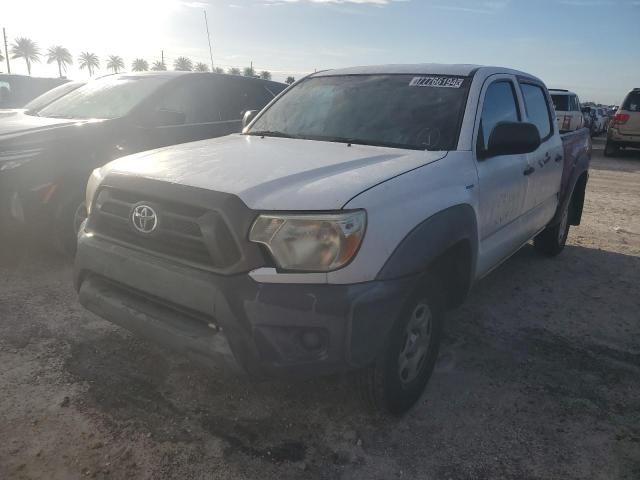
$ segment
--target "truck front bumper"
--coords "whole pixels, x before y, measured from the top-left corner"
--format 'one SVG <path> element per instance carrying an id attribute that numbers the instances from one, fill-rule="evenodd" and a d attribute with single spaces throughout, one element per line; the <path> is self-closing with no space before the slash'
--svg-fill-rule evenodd
<path id="1" fill-rule="evenodd" d="M 416 277 L 349 285 L 269 284 L 256 282 L 247 274 L 225 276 L 181 264 L 99 238 L 87 233 L 81 233 L 75 263 L 75 284 L 81 304 L 90 311 L 114 323 L 163 345 L 182 351 L 203 362 L 226 365 L 229 371 L 242 371 L 261 376 L 305 376 L 336 373 L 368 365 L 379 355 L 407 297 L 412 293 L 417 281 Z"/>

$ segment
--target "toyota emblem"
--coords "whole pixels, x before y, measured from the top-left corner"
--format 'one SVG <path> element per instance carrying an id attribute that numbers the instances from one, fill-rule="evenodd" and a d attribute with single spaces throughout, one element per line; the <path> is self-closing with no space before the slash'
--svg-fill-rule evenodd
<path id="1" fill-rule="evenodd" d="M 154 209 L 150 206 L 146 204 L 137 204 L 132 210 L 130 218 L 133 228 L 139 233 L 147 235 L 152 234 L 156 229 L 158 225 L 158 217 Z"/>

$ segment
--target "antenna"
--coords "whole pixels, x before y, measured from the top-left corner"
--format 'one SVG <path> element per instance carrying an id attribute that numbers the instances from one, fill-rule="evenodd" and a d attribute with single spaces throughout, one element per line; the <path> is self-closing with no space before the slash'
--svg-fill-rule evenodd
<path id="1" fill-rule="evenodd" d="M 213 73 L 214 69 L 213 58 L 212 51 L 211 42 L 208 24 L 207 15 L 206 10 L 203 10 L 204 14 L 205 23 L 208 41 L 210 56 L 211 66 L 211 70 Z"/>
<path id="2" fill-rule="evenodd" d="M 11 74 L 11 70 L 10 65 L 8 48 L 7 43 L 6 29 L 3 26 L 3 33 L 4 41 L 5 53 L 7 68 L 8 74 Z"/>

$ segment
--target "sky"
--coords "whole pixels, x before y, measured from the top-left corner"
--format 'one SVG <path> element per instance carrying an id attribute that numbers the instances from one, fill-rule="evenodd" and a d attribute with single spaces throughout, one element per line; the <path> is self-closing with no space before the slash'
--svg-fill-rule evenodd
<path id="1" fill-rule="evenodd" d="M 63 45 L 73 53 L 74 64 L 68 68 L 67 77 L 75 79 L 88 78 L 88 71 L 78 69 L 75 59 L 83 51 L 95 52 L 101 59 L 100 73 L 108 73 L 105 68 L 107 55 L 120 55 L 129 69 L 133 59 L 140 57 L 152 62 L 160 59 L 163 51 L 169 69 L 177 56 L 186 56 L 195 61 L 210 62 L 203 12 L 207 12 L 215 66 L 244 68 L 252 62 L 257 71 L 270 70 L 275 80 L 283 80 L 290 75 L 298 78 L 315 70 L 361 65 L 392 63 L 469 63 L 516 68 L 538 76 L 551 88 L 566 88 L 578 93 L 582 100 L 617 105 L 631 88 L 640 87 L 640 0 L 196 0 L 3 0 L 0 9 L 0 27 L 5 27 L 10 49 L 15 37 L 30 37 L 44 52 L 52 45 Z M 57 67 L 44 59 L 32 69 L 33 76 L 57 76 Z M 11 60 L 12 73 L 26 73 L 25 60 Z M 0 71 L 7 71 L 3 62 Z"/>

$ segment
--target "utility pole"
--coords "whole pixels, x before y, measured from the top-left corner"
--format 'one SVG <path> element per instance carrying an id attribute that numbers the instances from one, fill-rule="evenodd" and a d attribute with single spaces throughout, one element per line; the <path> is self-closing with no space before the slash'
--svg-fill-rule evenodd
<path id="1" fill-rule="evenodd" d="M 6 30 L 3 26 L 4 48 L 5 46 L 5 55 L 7 67 L 7 73 L 11 75 L 10 63 L 8 50 L 7 41 Z"/>
<path id="2" fill-rule="evenodd" d="M 161 50 L 161 62 L 163 66 L 164 64 L 164 52 L 165 51 Z"/>
<path id="3" fill-rule="evenodd" d="M 208 41 L 210 55 L 211 69 L 212 73 L 214 71 L 214 67 L 213 60 L 211 42 L 208 24 L 206 10 L 203 10 L 204 14 L 205 23 Z"/>

